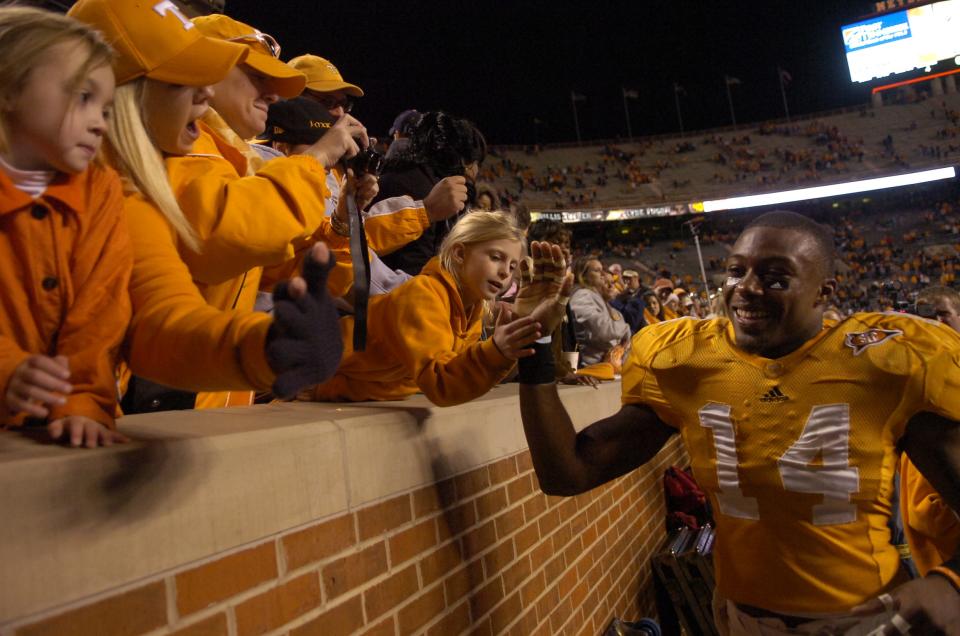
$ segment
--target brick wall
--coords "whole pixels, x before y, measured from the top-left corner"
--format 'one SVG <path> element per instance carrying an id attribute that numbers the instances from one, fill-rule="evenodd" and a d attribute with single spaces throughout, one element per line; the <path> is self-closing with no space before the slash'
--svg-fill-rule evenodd
<path id="1" fill-rule="evenodd" d="M 63 607 L 55 608 L 0 631 L 5 635 L 106 634 L 250 635 L 267 633 L 377 636 L 399 634 L 600 634 L 614 615 L 630 619 L 654 615 L 648 559 L 664 542 L 661 475 L 665 467 L 686 462 L 680 441 L 674 437 L 651 464 L 589 493 L 573 498 L 547 497 L 539 491 L 528 451 L 521 452 L 443 481 L 289 531 Z"/>

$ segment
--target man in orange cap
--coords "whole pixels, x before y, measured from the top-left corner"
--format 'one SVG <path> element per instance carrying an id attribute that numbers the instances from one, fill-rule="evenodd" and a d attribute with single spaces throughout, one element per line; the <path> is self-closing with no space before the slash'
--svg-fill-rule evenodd
<path id="1" fill-rule="evenodd" d="M 314 55 L 307 54 L 296 57 L 289 61 L 289 66 L 306 76 L 306 82 L 304 96 L 318 102 L 335 117 L 340 117 L 352 110 L 355 98 L 361 97 L 365 94 L 359 86 L 346 82 L 337 68 L 327 59 Z"/>

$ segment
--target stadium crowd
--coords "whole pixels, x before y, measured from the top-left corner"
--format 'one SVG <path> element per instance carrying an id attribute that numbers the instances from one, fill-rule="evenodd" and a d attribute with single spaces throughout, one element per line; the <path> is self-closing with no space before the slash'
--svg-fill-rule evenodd
<path id="1" fill-rule="evenodd" d="M 363 123 L 350 113 L 365 93 L 326 58 L 311 53 L 283 62 L 277 39 L 219 13 L 188 20 L 172 1 L 79 0 L 66 16 L 24 7 L 0 7 L 1 99 L 0 117 L 0 415 L 4 428 L 45 427 L 51 438 L 79 448 L 128 442 L 116 424 L 121 413 L 247 405 L 279 398 L 312 401 L 398 400 L 419 392 L 441 407 L 472 401 L 510 377 L 519 380 L 522 418 L 542 488 L 568 496 L 607 482 L 651 458 L 671 434 L 683 434 L 695 473 L 714 498 L 718 527 L 716 614 L 723 633 L 838 633 L 849 628 L 960 631 L 960 574 L 953 511 L 960 505 L 960 335 L 933 321 L 859 311 L 911 307 L 954 327 L 960 303 L 951 290 L 960 261 L 955 241 L 960 225 L 956 204 L 945 202 L 874 242 L 856 215 L 840 218 L 833 231 L 793 212 L 772 212 L 740 226 L 728 219 L 702 232 L 706 245 L 729 244 L 729 254 L 710 263 L 722 293 L 699 294 L 697 274 L 642 261 L 657 232 L 609 248 L 615 257 L 637 259 L 633 268 L 582 245 L 559 221 L 537 220 L 478 181 L 483 176 L 514 176 L 518 194 L 528 187 L 555 193 L 573 206 L 595 201 L 593 186 L 614 179 L 634 188 L 655 179 L 668 164 L 641 165 L 643 154 L 606 146 L 597 162 L 536 173 L 502 157 L 487 163 L 487 143 L 474 123 L 443 112 L 400 113 L 386 157 L 374 152 Z M 761 133 L 814 137 L 818 151 L 752 153 L 750 135 L 704 139 L 743 180 L 768 168 L 799 183 L 863 158 L 863 144 L 817 123 Z M 556 394 L 556 382 L 588 385 L 622 376 L 624 409 L 576 433 Z M 893 465 L 903 460 L 908 535 L 924 556 L 921 579 L 907 580 L 883 530 L 890 516 Z M 811 414 L 789 416 L 789 427 L 770 411 L 781 387 Z M 810 403 L 818 377 L 833 371 L 834 407 Z M 734 431 L 754 416 L 765 442 Z M 741 546 L 767 550 L 774 558 L 750 557 Z M 930 245 L 940 235 L 953 237 L 947 249 Z M 686 244 L 672 239 L 671 254 L 688 252 Z M 923 287 L 940 285 L 924 302 Z"/>

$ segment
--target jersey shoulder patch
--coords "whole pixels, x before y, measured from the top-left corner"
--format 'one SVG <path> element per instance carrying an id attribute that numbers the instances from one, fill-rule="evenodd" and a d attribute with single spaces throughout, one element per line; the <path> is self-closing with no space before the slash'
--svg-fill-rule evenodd
<path id="1" fill-rule="evenodd" d="M 903 335 L 903 331 L 899 329 L 888 329 L 872 328 L 865 331 L 853 332 L 846 332 L 844 338 L 844 345 L 852 349 L 854 356 L 858 356 L 868 348 L 878 346 L 886 343 L 892 338 Z"/>

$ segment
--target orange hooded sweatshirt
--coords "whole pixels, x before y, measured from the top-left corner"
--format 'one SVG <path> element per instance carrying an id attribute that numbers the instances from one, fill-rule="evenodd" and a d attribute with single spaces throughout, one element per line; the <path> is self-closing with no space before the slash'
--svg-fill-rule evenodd
<path id="1" fill-rule="evenodd" d="M 85 416 L 114 429 L 117 410 L 117 395 L 114 371 L 119 355 L 118 351 L 130 320 L 131 306 L 127 288 L 132 266 L 131 248 L 123 212 L 120 180 L 112 169 L 93 166 L 78 175 L 59 174 L 40 197 L 35 199 L 16 188 L 4 172 L 0 170 L 0 287 L 3 297 L 0 307 L 0 425 L 18 425 L 24 417 L 8 413 L 4 401 L 5 390 L 17 366 L 32 354 L 65 355 L 69 361 L 73 390 L 64 405 L 51 407 L 49 421 L 72 415 Z"/>
<path id="2" fill-rule="evenodd" d="M 467 313 L 457 284 L 451 274 L 441 268 L 437 257 L 427 263 L 422 272 L 388 294 L 370 298 L 367 344 L 364 352 L 352 352 L 353 318 L 348 316 L 340 321 L 345 347 L 344 357 L 336 374 L 331 380 L 305 393 L 301 398 L 317 401 L 399 400 L 421 391 L 438 406 L 451 406 L 469 401 L 486 393 L 509 373 L 515 363 L 502 355 L 492 340 L 480 341 L 483 304 L 478 304 Z"/>

